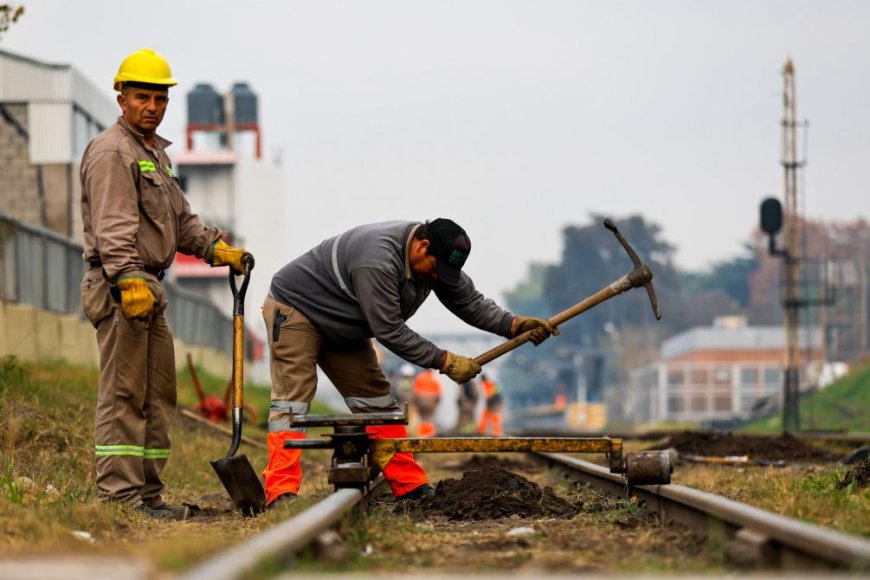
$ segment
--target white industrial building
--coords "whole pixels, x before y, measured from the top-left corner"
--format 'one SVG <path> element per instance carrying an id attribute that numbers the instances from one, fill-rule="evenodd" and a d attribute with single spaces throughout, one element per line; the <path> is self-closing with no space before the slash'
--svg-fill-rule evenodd
<path id="1" fill-rule="evenodd" d="M 715 321 L 713 326 L 693 328 L 672 337 L 662 343 L 659 362 L 631 371 L 630 386 L 620 394 L 623 417 L 637 424 L 653 424 L 664 421 L 701 423 L 724 422 L 749 418 L 781 406 L 783 383 L 785 332 L 781 326 L 747 326 L 741 317 L 725 317 Z M 799 364 L 800 384 L 805 388 L 819 385 L 819 379 L 826 367 L 821 334 L 818 329 L 805 327 L 800 329 L 799 342 L 802 359 Z"/>

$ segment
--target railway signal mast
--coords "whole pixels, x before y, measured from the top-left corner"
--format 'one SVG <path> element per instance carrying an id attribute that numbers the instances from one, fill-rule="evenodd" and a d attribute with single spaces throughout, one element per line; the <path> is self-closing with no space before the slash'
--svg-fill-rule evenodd
<path id="1" fill-rule="evenodd" d="M 798 186 L 798 171 L 805 163 L 797 158 L 797 139 L 796 96 L 793 60 L 788 59 L 783 68 L 784 89 L 783 93 L 784 107 L 781 163 L 784 169 L 785 216 L 779 200 L 772 198 L 765 199 L 761 206 L 761 227 L 769 236 L 769 254 L 783 257 L 784 269 L 781 283 L 783 290 L 781 297 L 784 310 L 784 327 L 786 340 L 783 382 L 783 430 L 789 432 L 798 431 L 800 427 L 799 405 L 800 357 L 799 332 L 800 323 L 799 314 L 800 308 L 818 302 L 800 297 L 800 268 L 801 222 Z M 785 248 L 777 250 L 775 236 L 783 226 L 785 220 Z"/>
<path id="2" fill-rule="evenodd" d="M 786 229 L 785 289 L 783 303 L 785 313 L 786 353 L 784 384 L 783 419 L 783 429 L 787 431 L 797 431 L 800 427 L 799 404 L 799 311 L 800 307 L 799 296 L 800 229 L 801 225 L 797 175 L 798 169 L 804 165 L 797 160 L 797 141 L 796 94 L 793 61 L 789 58 L 783 68 L 784 90 L 784 108 L 782 144 L 782 165 L 784 169 L 784 186 Z"/>

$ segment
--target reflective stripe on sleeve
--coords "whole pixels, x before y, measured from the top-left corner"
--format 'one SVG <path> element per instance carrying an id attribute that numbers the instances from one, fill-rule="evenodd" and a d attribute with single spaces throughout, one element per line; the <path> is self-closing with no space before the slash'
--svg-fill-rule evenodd
<path id="1" fill-rule="evenodd" d="M 358 302 L 357 298 L 351 291 L 342 277 L 340 271 L 338 261 L 338 246 L 343 233 L 337 236 L 333 244 L 331 255 L 334 274 L 343 292 L 344 292 L 352 299 L 356 302 Z"/>

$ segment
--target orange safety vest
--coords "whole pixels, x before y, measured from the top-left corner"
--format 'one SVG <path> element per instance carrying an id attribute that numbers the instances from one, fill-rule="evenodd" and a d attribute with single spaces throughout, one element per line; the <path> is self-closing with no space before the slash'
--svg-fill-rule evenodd
<path id="1" fill-rule="evenodd" d="M 489 380 L 484 380 L 481 384 L 485 398 L 488 399 L 494 396 L 497 392 L 497 387 L 495 383 Z"/>
<path id="2" fill-rule="evenodd" d="M 441 395 L 441 385 L 440 381 L 433 370 L 429 369 L 416 377 L 413 384 L 413 390 L 415 394 L 420 396 L 437 397 Z"/>

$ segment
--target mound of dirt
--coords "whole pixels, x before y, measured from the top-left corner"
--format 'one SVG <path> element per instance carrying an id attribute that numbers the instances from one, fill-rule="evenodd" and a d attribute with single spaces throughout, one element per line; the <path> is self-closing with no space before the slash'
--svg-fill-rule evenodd
<path id="1" fill-rule="evenodd" d="M 837 488 L 841 490 L 845 489 L 851 485 L 854 481 L 856 487 L 860 489 L 867 487 L 870 483 L 870 460 L 858 464 L 853 467 L 847 472 L 842 481 L 837 484 Z"/>
<path id="2" fill-rule="evenodd" d="M 422 501 L 409 510 L 410 514 L 423 517 L 444 516 L 450 520 L 471 520 L 500 519 L 516 515 L 522 517 L 571 517 L 579 511 L 578 507 L 555 495 L 552 488 L 546 487 L 542 490 L 536 483 L 500 468 L 494 468 L 464 472 L 462 480 L 452 479 L 441 480 L 438 485 L 433 496 Z"/>
<path id="3" fill-rule="evenodd" d="M 838 456 L 808 445 L 788 434 L 776 436 L 738 435 L 727 433 L 705 432 L 685 432 L 669 436 L 665 441 L 656 445 L 650 449 L 676 449 L 679 453 L 702 456 L 714 456 L 718 457 L 747 455 L 752 460 L 763 460 L 793 462 L 827 462 L 840 460 Z"/>

